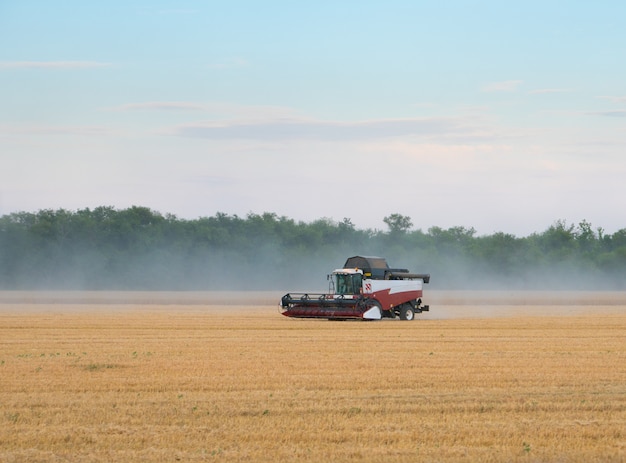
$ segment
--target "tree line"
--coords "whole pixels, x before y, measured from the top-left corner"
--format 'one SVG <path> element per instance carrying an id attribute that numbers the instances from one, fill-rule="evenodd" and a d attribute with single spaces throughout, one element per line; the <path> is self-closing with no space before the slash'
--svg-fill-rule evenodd
<path id="1" fill-rule="evenodd" d="M 327 273 L 343 265 L 346 258 L 355 255 L 376 255 L 386 257 L 391 267 L 432 274 L 430 288 L 471 289 L 626 289 L 626 228 L 609 235 L 586 221 L 573 225 L 559 219 L 546 230 L 522 237 L 500 232 L 479 237 L 474 229 L 461 226 L 448 228 L 432 227 L 425 231 L 414 228 L 410 217 L 395 213 L 384 218 L 387 230 L 357 229 L 348 217 L 339 222 L 324 217 L 307 223 L 269 212 L 242 217 L 219 212 L 213 216 L 187 220 L 138 206 L 125 209 L 103 206 L 72 211 L 63 209 L 13 213 L 0 217 L 0 289 L 181 290 L 324 290 Z"/>

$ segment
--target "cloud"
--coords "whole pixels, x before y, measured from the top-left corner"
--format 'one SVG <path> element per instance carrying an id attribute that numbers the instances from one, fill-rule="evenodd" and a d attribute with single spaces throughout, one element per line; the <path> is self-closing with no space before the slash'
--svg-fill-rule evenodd
<path id="1" fill-rule="evenodd" d="M 486 85 L 482 88 L 483 92 L 491 93 L 492 92 L 511 92 L 516 90 L 524 82 L 521 80 L 506 80 L 508 81 L 493 82 Z"/>
<path id="2" fill-rule="evenodd" d="M 591 112 L 587 112 L 586 115 L 598 116 L 613 117 L 626 117 L 626 110 L 621 109 L 619 110 L 597 111 Z"/>
<path id="3" fill-rule="evenodd" d="M 76 69 L 99 68 L 111 66 L 111 63 L 106 63 L 94 61 L 5 61 L 0 63 L 0 69 Z"/>
<path id="4" fill-rule="evenodd" d="M 182 112 L 189 111 L 203 111 L 210 114 L 210 117 L 217 119 L 260 120 L 291 118 L 302 118 L 303 116 L 297 111 L 292 108 L 279 106 L 261 106 L 247 105 L 219 102 L 173 101 L 146 101 L 148 102 L 128 103 L 112 107 L 100 108 L 104 111 L 178 111 Z"/>
<path id="5" fill-rule="evenodd" d="M 461 120 L 449 118 L 393 119 L 342 122 L 338 121 L 325 121 L 306 119 L 286 118 L 260 121 L 210 121 L 180 125 L 173 130 L 173 134 L 184 137 L 201 138 L 220 140 L 227 139 L 273 141 L 295 140 L 346 141 L 417 136 L 425 137 L 447 135 L 471 135 L 473 129 L 465 126 Z"/>
<path id="6" fill-rule="evenodd" d="M 168 102 L 156 101 L 154 102 L 133 103 L 125 104 L 111 108 L 108 110 L 119 111 L 150 110 L 163 111 L 195 111 L 208 109 L 204 105 L 192 102 Z"/>
<path id="7" fill-rule="evenodd" d="M 306 119 L 304 115 L 290 107 L 271 105 L 245 105 L 226 102 L 211 102 L 204 105 L 210 112 L 220 116 L 222 118 L 228 118 L 242 120 L 253 120 L 258 121 L 269 120 L 292 119 Z"/>
<path id="8" fill-rule="evenodd" d="M 602 96 L 598 97 L 598 98 L 607 100 L 613 103 L 621 104 L 626 103 L 626 96 Z"/>
<path id="9" fill-rule="evenodd" d="M 527 93 L 532 95 L 539 94 L 545 94 L 562 93 L 566 93 L 572 91 L 568 89 L 547 88 L 545 89 L 538 89 L 530 91 Z"/>
<path id="10" fill-rule="evenodd" d="M 110 135 L 114 133 L 111 128 L 103 126 L 71 126 L 0 126 L 0 135 L 4 136 L 13 135 L 68 135 L 91 136 L 97 136 Z"/>

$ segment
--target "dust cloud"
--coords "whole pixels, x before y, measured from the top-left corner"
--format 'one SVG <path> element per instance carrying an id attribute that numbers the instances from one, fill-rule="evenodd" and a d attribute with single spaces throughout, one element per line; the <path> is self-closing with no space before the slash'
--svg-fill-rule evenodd
<path id="1" fill-rule="evenodd" d="M 114 255 L 100 251 L 96 248 L 74 247 L 71 252 L 48 256 L 41 263 L 17 258 L 10 268 L 5 268 L 0 284 L 0 290 L 61 290 L 192 291 L 248 291 L 325 292 L 328 288 L 327 274 L 342 266 L 347 258 L 356 255 L 385 257 L 391 268 L 405 268 L 412 272 L 431 274 L 431 279 L 424 290 L 497 290 L 501 291 L 538 290 L 602 291 L 626 289 L 626 282 L 622 274 L 577 267 L 574 263 L 563 262 L 552 265 L 510 262 L 504 265 L 490 267 L 467 259 L 435 254 L 419 249 L 407 250 L 391 245 L 386 247 L 352 248 L 349 243 L 339 250 L 335 247 L 321 248 L 317 253 L 286 251 L 279 246 L 263 242 L 256 246 L 250 242 L 248 253 L 233 249 L 203 248 L 193 251 L 177 249 L 174 245 L 127 254 Z"/>
<path id="2" fill-rule="evenodd" d="M 307 323 L 307 320 L 287 318 L 279 315 L 278 304 L 283 293 L 279 291 L 0 291 L 0 313 L 27 313 L 42 314 L 94 312 L 112 314 L 132 311 L 209 314 L 214 313 L 226 316 L 246 316 L 277 317 L 287 323 Z M 425 290 L 424 301 L 430 305 L 430 311 L 417 314 L 412 326 L 418 329 L 426 328 L 429 320 L 477 319 L 582 316 L 591 314 L 595 316 L 623 315 L 626 310 L 626 292 L 622 291 L 477 291 Z M 397 320 L 384 319 L 376 323 L 407 323 Z"/>

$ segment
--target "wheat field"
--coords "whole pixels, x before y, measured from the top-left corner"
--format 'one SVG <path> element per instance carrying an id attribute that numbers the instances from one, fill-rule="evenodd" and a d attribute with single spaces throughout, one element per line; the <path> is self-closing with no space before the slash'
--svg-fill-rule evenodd
<path id="1" fill-rule="evenodd" d="M 486 462 L 626 462 L 626 293 L 593 293 L 572 299 L 572 295 L 468 295 L 440 293 L 431 299 L 431 312 L 413 321 L 344 322 L 288 319 L 277 313 L 278 298 L 266 293 L 238 295 L 223 293 L 190 294 L 0 293 L 0 462 L 7 462 L 213 461 L 280 462 L 290 461 L 439 462 L 477 461 Z"/>

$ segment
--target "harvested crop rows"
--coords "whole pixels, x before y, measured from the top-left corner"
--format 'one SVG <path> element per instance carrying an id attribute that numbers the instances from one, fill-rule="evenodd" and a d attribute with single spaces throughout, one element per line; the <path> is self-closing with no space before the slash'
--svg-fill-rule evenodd
<path id="1" fill-rule="evenodd" d="M 269 305 L 223 305 L 149 302 L 128 304 L 88 303 L 19 303 L 11 300 L 0 303 L 0 462 L 45 461 L 418 461 L 557 461 L 561 462 L 626 461 L 626 303 L 623 295 L 608 305 L 586 306 L 572 312 L 570 306 L 530 306 L 532 316 L 524 316 L 524 306 L 512 307 L 490 303 L 490 316 L 476 316 L 481 305 L 440 304 L 441 319 L 436 306 L 415 321 L 343 322 L 286 319 Z"/>

